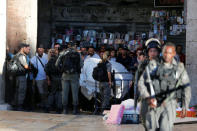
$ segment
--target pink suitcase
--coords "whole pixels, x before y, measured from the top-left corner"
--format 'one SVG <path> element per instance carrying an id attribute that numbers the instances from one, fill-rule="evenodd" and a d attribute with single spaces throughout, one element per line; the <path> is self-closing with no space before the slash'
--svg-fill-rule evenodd
<path id="1" fill-rule="evenodd" d="M 112 105 L 110 111 L 109 116 L 106 122 L 108 124 L 120 124 L 122 120 L 123 114 L 125 107 L 122 105 Z"/>

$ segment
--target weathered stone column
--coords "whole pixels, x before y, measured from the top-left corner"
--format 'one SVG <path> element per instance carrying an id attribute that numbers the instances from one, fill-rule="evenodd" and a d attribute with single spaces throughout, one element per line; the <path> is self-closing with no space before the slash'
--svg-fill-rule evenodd
<path id="1" fill-rule="evenodd" d="M 9 47 L 11 52 L 17 51 L 17 47 L 20 42 L 24 42 L 28 44 L 30 44 L 31 50 L 31 56 L 36 51 L 37 39 L 37 15 L 38 9 L 37 0 L 26 0 L 28 1 L 20 0 L 1 0 L 0 9 L 0 30 L 1 28 L 0 35 L 1 46 L 0 49 L 0 110 L 5 110 L 9 109 L 10 105 L 4 104 L 5 102 L 5 84 L 6 86 L 5 79 L 5 66 L 4 66 L 6 55 L 6 46 L 8 46 Z M 14 96 L 9 96 L 12 97 Z"/>
<path id="2" fill-rule="evenodd" d="M 27 1 L 21 0 L 7 0 L 7 44 L 11 51 L 14 52 L 14 50 L 17 50 L 17 47 L 20 42 L 24 42 L 31 45 L 31 54 L 34 54 L 35 50 L 36 52 L 37 38 L 37 15 L 38 9 L 37 0 L 25 0 Z"/>
<path id="3" fill-rule="evenodd" d="M 22 0 L 22 2 L 26 2 L 26 9 L 27 13 L 26 18 L 26 32 L 27 34 L 26 43 L 30 44 L 31 50 L 31 56 L 35 54 L 36 50 L 37 42 L 37 35 L 38 25 L 37 27 L 38 23 L 38 0 L 28 0 L 26 1 Z"/>
<path id="4" fill-rule="evenodd" d="M 192 94 L 191 105 L 197 105 L 197 58 L 196 60 L 197 53 L 197 12 L 197 0 L 185 0 L 186 8 L 186 18 L 187 22 L 186 35 L 186 66 L 188 73 L 190 77 L 192 90 Z"/>

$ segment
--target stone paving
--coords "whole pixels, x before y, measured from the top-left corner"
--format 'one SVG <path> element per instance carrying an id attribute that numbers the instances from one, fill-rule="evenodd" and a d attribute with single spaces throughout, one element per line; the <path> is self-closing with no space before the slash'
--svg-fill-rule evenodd
<path id="1" fill-rule="evenodd" d="M 132 124 L 118 125 L 112 125 L 104 124 L 106 123 L 102 120 L 102 116 L 88 115 L 71 115 L 55 114 L 37 113 L 27 112 L 7 111 L 0 111 L 0 131 L 36 131 L 49 130 L 53 130 L 62 131 L 60 130 L 69 131 L 144 131 L 144 129 L 142 125 L 141 124 L 137 125 Z M 185 124 L 175 125 L 175 131 L 197 131 L 197 123 L 195 124 Z"/>

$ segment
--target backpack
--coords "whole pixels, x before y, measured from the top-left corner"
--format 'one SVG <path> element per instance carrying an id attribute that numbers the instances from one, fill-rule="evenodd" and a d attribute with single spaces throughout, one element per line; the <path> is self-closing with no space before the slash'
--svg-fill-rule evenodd
<path id="1" fill-rule="evenodd" d="M 102 63 L 98 63 L 97 65 L 93 70 L 92 76 L 94 80 L 101 82 L 108 82 L 109 81 L 108 77 L 107 66 L 105 65 L 109 62 L 100 62 Z"/>
<path id="2" fill-rule="evenodd" d="M 24 67 L 23 68 L 23 64 L 22 66 L 19 60 L 19 57 L 23 54 L 18 54 L 16 55 L 8 62 L 7 66 L 7 70 L 8 74 L 13 75 L 17 75 L 15 76 L 20 75 L 25 75 L 26 73 L 26 71 Z"/>
<path id="3" fill-rule="evenodd" d="M 47 74 L 51 77 L 52 75 L 55 76 L 61 76 L 61 74 L 58 69 L 55 65 L 57 58 L 57 56 L 52 56 L 48 62 L 45 66 L 45 68 L 44 69 Z"/>
<path id="4" fill-rule="evenodd" d="M 62 60 L 63 60 L 62 68 L 62 72 L 67 73 L 65 74 L 70 74 L 81 73 L 80 60 L 80 54 L 77 52 L 73 50 L 68 50 L 65 55 L 64 55 Z"/>

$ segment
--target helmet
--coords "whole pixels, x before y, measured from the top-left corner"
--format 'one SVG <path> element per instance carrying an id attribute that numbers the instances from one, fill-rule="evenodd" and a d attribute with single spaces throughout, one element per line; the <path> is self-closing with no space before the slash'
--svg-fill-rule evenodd
<path id="1" fill-rule="evenodd" d="M 154 38 L 151 38 L 147 40 L 145 44 L 147 51 L 151 48 L 157 48 L 160 52 L 161 48 L 161 44 L 159 40 Z"/>

